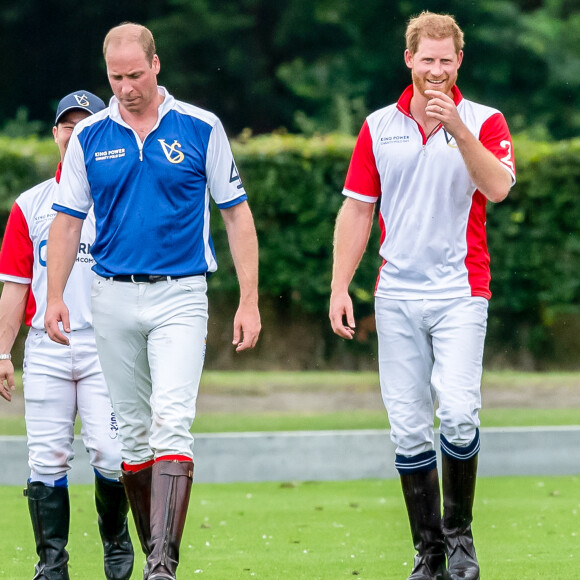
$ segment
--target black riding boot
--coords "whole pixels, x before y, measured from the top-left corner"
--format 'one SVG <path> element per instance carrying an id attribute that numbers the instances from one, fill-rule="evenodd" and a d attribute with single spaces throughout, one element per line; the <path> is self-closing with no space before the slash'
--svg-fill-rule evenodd
<path id="1" fill-rule="evenodd" d="M 440 580 L 444 579 L 445 563 L 444 542 L 441 527 L 441 501 L 437 468 L 426 471 L 422 471 L 401 475 L 402 488 L 408 513 L 414 546 L 417 551 L 414 562 L 414 568 L 408 580 Z"/>
<path id="2" fill-rule="evenodd" d="M 444 501 L 443 524 L 443 531 L 448 562 L 448 576 L 450 580 L 480 580 L 480 571 L 473 542 L 471 526 L 476 479 L 478 455 L 466 460 L 459 460 L 442 454 L 443 476 L 443 495 Z"/>
<path id="3" fill-rule="evenodd" d="M 95 502 L 98 515 L 98 523 L 104 551 L 104 568 L 106 580 L 129 580 L 132 574 L 134 557 L 133 548 L 129 534 L 127 522 L 127 516 L 129 507 L 123 483 L 108 480 L 95 476 Z"/>
<path id="4" fill-rule="evenodd" d="M 35 574 L 32 580 L 69 580 L 68 565 L 69 556 L 66 547 L 68 540 L 70 521 L 70 509 L 68 487 L 49 487 L 40 482 L 29 482 L 24 492 L 28 500 L 28 504 L 36 545 L 36 550 L 39 560 L 35 567 Z"/>

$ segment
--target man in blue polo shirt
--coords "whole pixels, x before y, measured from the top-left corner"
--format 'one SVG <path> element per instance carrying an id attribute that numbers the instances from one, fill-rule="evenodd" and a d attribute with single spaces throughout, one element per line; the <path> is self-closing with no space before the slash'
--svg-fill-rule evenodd
<path id="1" fill-rule="evenodd" d="M 146 580 L 174 579 L 193 475 L 193 439 L 190 433 L 203 364 L 207 326 L 206 276 L 217 268 L 209 227 L 210 197 L 215 201 L 224 219 L 240 287 L 240 303 L 234 319 L 233 343 L 239 352 L 256 346 L 261 326 L 258 305 L 258 245 L 253 219 L 224 129 L 215 114 L 176 100 L 156 81 L 161 66 L 150 30 L 131 22 L 111 29 L 105 38 L 103 51 L 113 95 L 109 108 L 78 125 L 71 138 L 59 188 L 53 208 L 58 212 L 51 228 L 48 245 L 48 287 L 46 327 L 51 339 L 68 345 L 69 315 L 62 294 L 76 256 L 81 225 L 93 205 L 96 218 L 96 239 L 91 249 L 97 274 L 92 289 L 92 312 L 99 355 L 120 427 L 123 461 L 123 479 L 146 560 L 145 575 Z"/>

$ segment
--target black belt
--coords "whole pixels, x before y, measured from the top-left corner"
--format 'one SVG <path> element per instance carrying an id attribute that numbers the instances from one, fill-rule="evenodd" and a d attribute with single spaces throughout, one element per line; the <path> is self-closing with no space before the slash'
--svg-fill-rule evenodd
<path id="1" fill-rule="evenodd" d="M 120 275 L 112 276 L 111 279 L 115 281 L 123 282 L 142 283 L 154 283 L 162 281 L 169 281 L 175 279 L 177 279 L 194 276 L 189 274 L 185 275 L 172 276 L 160 275 L 152 275 L 137 274 L 133 275 Z"/>

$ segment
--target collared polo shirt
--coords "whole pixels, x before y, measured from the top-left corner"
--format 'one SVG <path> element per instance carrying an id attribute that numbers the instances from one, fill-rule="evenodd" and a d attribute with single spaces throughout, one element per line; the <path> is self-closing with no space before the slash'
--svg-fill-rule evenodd
<path id="1" fill-rule="evenodd" d="M 162 87 L 158 87 L 164 99 L 159 107 L 157 123 L 144 141 L 122 120 L 117 99 L 113 97 L 108 108 L 78 123 L 69 142 L 60 185 L 53 208 L 84 220 L 93 204 L 96 221 L 96 237 L 91 251 L 96 262 L 94 269 L 101 276 L 140 274 L 175 276 L 192 275 L 216 271 L 217 263 L 210 233 L 210 198 L 223 210 L 247 200 L 223 126 L 215 114 L 175 99 Z"/>
<path id="2" fill-rule="evenodd" d="M 346 179 L 343 194 L 358 200 L 372 203 L 379 202 L 380 254 L 383 259 L 374 294 L 379 297 L 405 300 L 458 298 L 468 296 L 491 298 L 489 256 L 486 239 L 486 199 L 472 180 L 454 138 L 441 125 L 427 137 L 409 111 L 414 87 L 409 86 L 396 103 L 372 113 L 365 121 L 357 140 Z M 464 99 L 455 86 L 453 94 L 459 116 L 481 143 L 498 158 L 515 181 L 512 140 L 503 115 L 497 110 Z"/>
<path id="3" fill-rule="evenodd" d="M 56 213 L 52 208 L 53 199 L 58 186 L 59 171 L 56 177 L 45 181 L 24 192 L 15 200 L 7 224 L 0 254 L 0 281 L 22 284 L 30 286 L 25 313 L 25 324 L 39 330 L 44 330 L 44 318 L 46 310 L 47 288 L 47 243 L 49 230 Z M 75 263 L 64 292 L 64 299 L 69 308 L 71 330 L 81 330 L 92 326 L 92 317 L 90 305 L 90 289 L 94 274 L 92 268 L 95 262 L 91 254 L 91 247 L 94 237 L 95 228 L 92 210 L 83 223 L 80 242 Z"/>

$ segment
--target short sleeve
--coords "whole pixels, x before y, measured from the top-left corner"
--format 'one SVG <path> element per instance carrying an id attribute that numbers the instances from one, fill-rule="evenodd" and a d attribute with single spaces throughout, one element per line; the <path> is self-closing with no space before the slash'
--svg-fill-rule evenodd
<path id="1" fill-rule="evenodd" d="M 75 127 L 68 144 L 67 151 L 64 159 L 59 186 L 56 190 L 53 207 L 54 210 L 66 213 L 76 218 L 85 219 L 92 204 L 92 199 L 87 174 L 83 150 Z"/>
<path id="2" fill-rule="evenodd" d="M 212 197 L 220 209 L 226 209 L 247 200 L 247 195 L 244 188 L 224 129 L 221 123 L 218 119 L 213 128 L 209 139 L 206 162 L 206 171 L 209 190 Z"/>
<path id="3" fill-rule="evenodd" d="M 358 136 L 352 156 L 347 174 L 343 191 L 344 195 L 373 203 L 377 201 L 381 194 L 381 190 L 380 177 L 377 168 L 372 145 L 372 139 L 367 121 L 365 121 Z"/>
<path id="4" fill-rule="evenodd" d="M 483 124 L 480 131 L 479 140 L 489 151 L 495 155 L 498 159 L 506 168 L 512 176 L 512 182 L 515 183 L 515 177 L 516 173 L 513 152 L 513 144 L 507 123 L 504 117 L 501 113 L 497 112 L 486 120 Z"/>
<path id="5" fill-rule="evenodd" d="M 0 251 L 0 281 L 10 281 L 25 284 L 31 283 L 33 275 L 33 266 L 34 250 L 27 223 L 24 215 L 19 205 L 15 202 L 8 219 L 4 237 Z"/>

